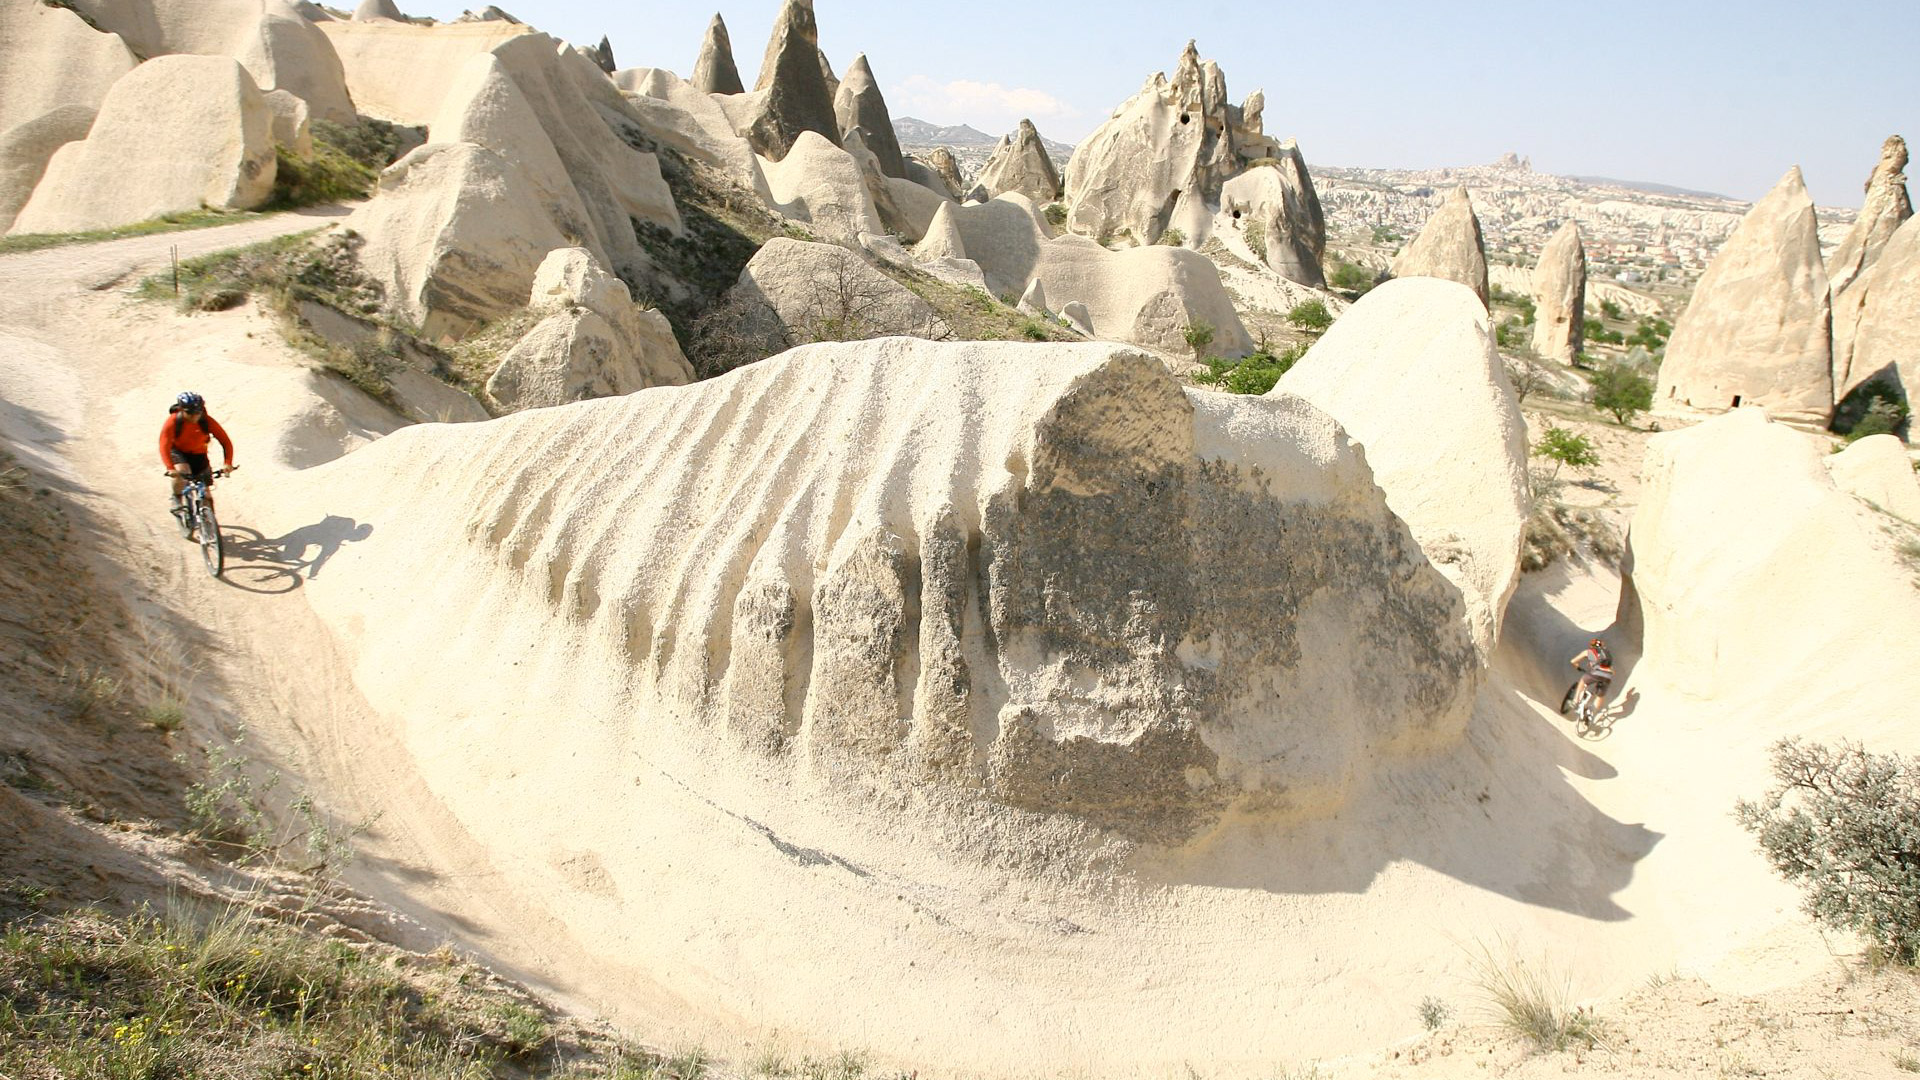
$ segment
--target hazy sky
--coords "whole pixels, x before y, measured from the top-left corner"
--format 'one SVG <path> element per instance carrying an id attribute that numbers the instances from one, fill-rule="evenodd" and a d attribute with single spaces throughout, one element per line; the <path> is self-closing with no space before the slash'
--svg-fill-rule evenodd
<path id="1" fill-rule="evenodd" d="M 1920 0 L 1839 0 L 1823 5 L 1762 0 L 1644 0 L 1453 3 L 1255 4 L 1208 0 L 913 3 L 909 0 L 815 0 L 822 45 L 838 72 L 864 51 L 893 113 L 1001 134 L 1029 116 L 1047 137 L 1077 143 L 1157 71 L 1170 70 L 1189 37 L 1222 66 L 1233 100 L 1264 87 L 1267 133 L 1297 139 L 1310 164 L 1425 168 L 1485 163 L 1512 149 L 1546 172 L 1654 181 L 1755 200 L 1798 163 L 1818 203 L 1855 206 L 1886 135 L 1920 136 Z M 586 46 L 608 35 L 620 67 L 659 66 L 688 75 L 709 17 L 718 9 L 727 22 L 744 80 L 752 86 L 778 0 L 692 4 L 633 0 L 507 0 L 504 9 L 548 32 Z M 399 0 L 407 13 L 450 19 L 477 2 Z"/>

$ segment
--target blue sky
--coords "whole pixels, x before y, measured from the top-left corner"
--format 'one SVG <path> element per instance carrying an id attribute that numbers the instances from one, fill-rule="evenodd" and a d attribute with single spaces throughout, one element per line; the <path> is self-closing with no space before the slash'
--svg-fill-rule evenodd
<path id="1" fill-rule="evenodd" d="M 1539 171 L 1653 181 L 1755 199 L 1798 163 L 1818 203 L 1855 207 L 1884 137 L 1899 133 L 1920 146 L 1920 1 L 1840 0 L 1826 5 L 1688 0 L 1543 3 L 1230 4 L 1213 0 L 1072 0 L 1019 4 L 992 0 L 934 5 L 887 0 L 815 0 L 823 47 L 838 70 L 865 51 L 893 113 L 1002 134 L 1026 115 L 1050 138 L 1078 142 L 1156 71 L 1170 69 L 1188 37 L 1222 66 L 1233 99 L 1264 87 L 1268 133 L 1297 139 L 1311 164 L 1428 168 L 1489 162 L 1508 149 L 1529 155 Z M 717 9 L 727 21 L 744 79 L 752 85 L 778 0 L 693 4 L 627 0 L 508 1 L 501 6 L 540 29 L 583 45 L 608 35 L 621 67 L 658 66 L 688 74 L 708 19 Z M 479 4 L 400 0 L 407 13 L 446 19 Z"/>

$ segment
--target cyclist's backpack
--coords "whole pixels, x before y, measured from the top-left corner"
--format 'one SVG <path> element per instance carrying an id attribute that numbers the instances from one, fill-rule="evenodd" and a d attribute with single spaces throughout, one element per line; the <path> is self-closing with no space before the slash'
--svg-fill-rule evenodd
<path id="1" fill-rule="evenodd" d="M 176 439 L 184 428 L 186 421 L 180 414 L 180 405 L 176 402 L 169 406 L 169 414 L 173 416 L 173 434 Z M 209 415 L 203 410 L 197 423 L 203 433 L 211 435 L 209 424 Z"/>
<path id="2" fill-rule="evenodd" d="M 1592 649 L 1596 668 L 1601 671 L 1611 673 L 1612 667 L 1610 652 L 1605 646 Z"/>

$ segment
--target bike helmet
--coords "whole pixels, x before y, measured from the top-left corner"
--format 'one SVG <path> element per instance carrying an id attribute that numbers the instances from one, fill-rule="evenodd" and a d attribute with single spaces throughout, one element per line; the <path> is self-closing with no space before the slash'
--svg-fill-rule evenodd
<path id="1" fill-rule="evenodd" d="M 205 411 L 205 400 L 200 394 L 190 391 L 177 395 L 177 404 L 182 410 L 197 411 Z"/>
<path id="2" fill-rule="evenodd" d="M 1600 649 L 1605 648 L 1605 644 L 1602 638 L 1596 637 L 1589 642 L 1591 648 Z"/>

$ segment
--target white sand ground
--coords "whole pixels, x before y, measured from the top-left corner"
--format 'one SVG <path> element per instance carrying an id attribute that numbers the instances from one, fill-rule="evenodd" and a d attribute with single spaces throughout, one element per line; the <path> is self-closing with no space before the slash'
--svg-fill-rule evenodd
<path id="1" fill-rule="evenodd" d="M 1389 1046 L 1438 1062 L 1413 1075 L 1484 1074 L 1421 1034 L 1417 1006 L 1426 995 L 1464 1001 L 1469 949 L 1502 940 L 1566 968 L 1581 998 L 1612 998 L 1676 970 L 1731 996 L 1831 979 L 1832 952 L 1730 817 L 1734 801 L 1766 787 L 1765 747 L 1780 734 L 1847 735 L 1855 718 L 1810 679 L 1804 700 L 1681 702 L 1636 678 L 1626 649 L 1621 714 L 1605 738 L 1577 741 L 1549 707 L 1566 683 L 1565 658 L 1613 619 L 1617 583 L 1603 570 L 1558 568 L 1524 581 L 1466 742 L 1447 756 L 1383 775 L 1335 817 L 1298 826 L 1233 825 L 1178 852 L 1120 853 L 1064 833 L 1053 851 L 1005 849 L 919 829 L 910 792 L 880 804 L 802 789 L 624 694 L 615 657 L 467 547 L 455 523 L 413 520 L 386 494 L 377 436 L 392 426 L 372 404 L 306 370 L 252 311 L 186 318 L 118 294 L 178 243 L 183 257 L 315 223 L 285 216 L 223 229 L 0 258 L 0 433 L 35 465 L 60 472 L 122 540 L 131 582 L 201 623 L 218 645 L 205 695 L 250 723 L 257 738 L 343 817 L 378 816 L 352 881 L 513 974 L 665 1043 L 696 1042 L 723 1052 L 773 1039 L 796 1050 L 866 1049 L 876 1062 L 953 1075 L 1159 1075 L 1191 1065 L 1206 1075 L 1270 1075 L 1317 1060 L 1356 1074 L 1406 1065 Z M 204 392 L 239 441 L 243 472 L 220 488 L 222 518 L 242 539 L 226 583 L 208 579 L 163 517 L 152 435 L 167 400 L 188 385 Z M 1878 749 L 1914 750 L 1916 731 L 1869 717 Z"/>

